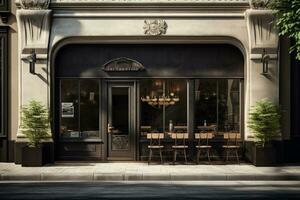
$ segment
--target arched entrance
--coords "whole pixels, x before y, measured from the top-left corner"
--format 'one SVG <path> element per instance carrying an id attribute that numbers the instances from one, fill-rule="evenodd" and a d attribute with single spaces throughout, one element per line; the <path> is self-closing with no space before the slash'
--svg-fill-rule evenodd
<path id="1" fill-rule="evenodd" d="M 56 159 L 61 160 L 107 160 L 144 160 L 147 155 L 146 151 L 147 141 L 144 135 L 148 132 L 161 132 L 167 134 L 171 122 L 177 130 L 189 133 L 192 143 L 194 133 L 204 128 L 210 128 L 218 134 L 227 131 L 236 131 L 243 132 L 243 95 L 244 59 L 240 50 L 234 46 L 226 44 L 68 44 L 60 49 L 56 55 L 54 65 L 55 69 L 54 86 L 55 84 L 54 100 L 55 116 L 54 116 L 56 152 Z M 218 156 L 218 150 L 214 153 Z"/>

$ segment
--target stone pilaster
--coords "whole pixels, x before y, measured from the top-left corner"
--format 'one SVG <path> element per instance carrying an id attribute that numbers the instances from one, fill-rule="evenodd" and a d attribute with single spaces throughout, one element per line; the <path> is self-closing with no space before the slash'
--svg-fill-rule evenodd
<path id="1" fill-rule="evenodd" d="M 247 127 L 248 115 L 250 108 L 259 100 L 264 98 L 268 98 L 276 104 L 279 104 L 279 68 L 278 55 L 279 41 L 278 32 L 274 23 L 275 22 L 275 18 L 271 10 L 263 10 L 248 9 L 246 13 L 247 26 L 249 43 L 248 57 L 249 57 L 247 73 L 247 91 L 245 113 L 245 133 L 248 136 L 252 135 Z M 267 55 L 268 59 L 267 60 L 269 69 L 267 74 L 262 74 L 263 68 L 263 55 Z"/>
<path id="2" fill-rule="evenodd" d="M 19 67 L 18 65 L 19 73 L 19 126 L 21 122 L 20 117 L 20 110 L 22 106 L 26 104 L 31 100 L 37 100 L 42 102 L 49 107 L 50 105 L 50 72 L 48 66 L 48 49 L 51 20 L 51 12 L 48 8 L 50 0 L 20 0 L 18 4 L 21 7 L 17 11 L 16 15 L 17 19 L 19 40 L 18 42 L 19 46 L 18 55 Z M 34 51 L 36 55 L 35 70 L 35 74 L 29 72 L 29 67 L 30 63 L 28 58 Z M 17 134 L 18 139 L 23 137 L 23 133 L 19 130 Z"/>

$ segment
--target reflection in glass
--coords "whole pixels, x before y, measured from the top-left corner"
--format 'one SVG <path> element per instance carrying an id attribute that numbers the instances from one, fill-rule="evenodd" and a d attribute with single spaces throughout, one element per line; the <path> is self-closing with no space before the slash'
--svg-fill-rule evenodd
<path id="1" fill-rule="evenodd" d="M 195 80 L 195 122 L 196 130 L 198 127 L 205 126 L 216 125 L 217 123 L 217 81 L 215 80 L 210 80 L 204 79 L 202 80 Z"/>
<path id="2" fill-rule="evenodd" d="M 61 81 L 61 86 L 60 91 L 61 99 L 60 106 L 61 110 L 60 114 L 60 136 L 63 138 L 76 138 L 99 137 L 99 81 L 95 80 L 84 80 L 66 79 Z"/>
<path id="3" fill-rule="evenodd" d="M 219 80 L 219 91 L 218 116 L 219 120 L 218 127 L 219 131 L 241 131 L 239 130 L 240 118 L 240 103 L 239 98 L 240 94 L 239 85 L 239 80 L 234 80 L 231 79 L 227 80 Z"/>
<path id="4" fill-rule="evenodd" d="M 78 94 L 78 89 L 79 85 L 77 80 L 61 80 L 61 106 L 60 104 L 61 109 L 61 113 L 60 130 L 61 137 L 78 137 L 80 136 L 79 132 L 78 121 L 79 117 L 78 110 L 78 101 L 79 103 Z"/>
<path id="5" fill-rule="evenodd" d="M 112 87 L 112 108 L 111 112 L 112 116 L 112 124 L 114 128 L 113 129 L 111 135 L 112 133 L 112 150 L 125 150 L 129 148 L 129 95 L 129 88 L 125 87 Z"/>
<path id="6" fill-rule="evenodd" d="M 96 80 L 81 80 L 80 83 L 80 121 L 81 137 L 95 137 L 99 136 L 99 82 Z"/>
<path id="7" fill-rule="evenodd" d="M 142 80 L 140 85 L 141 105 L 141 135 L 145 136 L 147 132 L 169 132 L 170 126 L 171 126 L 172 131 L 180 131 L 187 132 L 187 87 L 186 80 Z"/>
<path id="8" fill-rule="evenodd" d="M 216 130 L 220 132 L 229 131 L 233 131 L 240 132 L 240 80 L 230 79 L 221 79 L 217 80 L 209 79 L 199 79 L 195 81 L 195 130 L 198 131 L 210 129 Z"/>
<path id="9" fill-rule="evenodd" d="M 163 84 L 164 84 L 162 80 L 142 80 L 140 86 L 141 106 L 141 134 L 145 136 L 146 132 L 162 132 L 163 130 L 163 107 L 162 105 L 158 105 L 158 103 L 156 99 L 158 99 L 164 95 Z M 142 99 L 153 99 L 153 101 L 149 102 Z"/>
<path id="10" fill-rule="evenodd" d="M 166 132 L 171 131 L 183 132 L 187 132 L 187 87 L 186 80 L 166 80 L 165 83 L 165 96 L 168 98 L 175 97 L 175 101 L 176 100 L 173 104 L 169 104 L 165 106 L 165 130 Z"/>

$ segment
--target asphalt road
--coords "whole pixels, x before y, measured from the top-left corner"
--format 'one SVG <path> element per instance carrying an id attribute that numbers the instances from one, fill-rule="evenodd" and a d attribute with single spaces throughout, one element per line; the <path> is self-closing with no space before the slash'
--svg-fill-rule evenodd
<path id="1" fill-rule="evenodd" d="M 221 182 L 217 181 L 189 182 L 184 182 L 89 182 L 91 183 L 83 182 L 0 182 L 0 199 L 28 200 L 41 199 L 61 199 L 65 200 L 70 199 L 135 199 L 143 200 L 148 199 L 181 199 L 228 199 L 232 200 L 251 199 L 300 199 L 300 182 L 298 181 L 279 182 L 273 181 L 225 181 Z"/>

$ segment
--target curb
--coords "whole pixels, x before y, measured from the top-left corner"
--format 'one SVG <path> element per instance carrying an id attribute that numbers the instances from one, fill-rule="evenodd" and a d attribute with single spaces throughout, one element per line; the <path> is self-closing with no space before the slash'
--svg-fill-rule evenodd
<path id="1" fill-rule="evenodd" d="M 1 181 L 65 181 L 272 181 L 300 181 L 300 174 L 294 174 L 296 175 L 288 174 L 250 174 L 218 174 L 214 175 L 210 174 L 163 174 L 147 173 L 141 174 L 143 173 L 97 173 L 63 174 L 46 173 L 26 174 L 1 174 Z"/>

